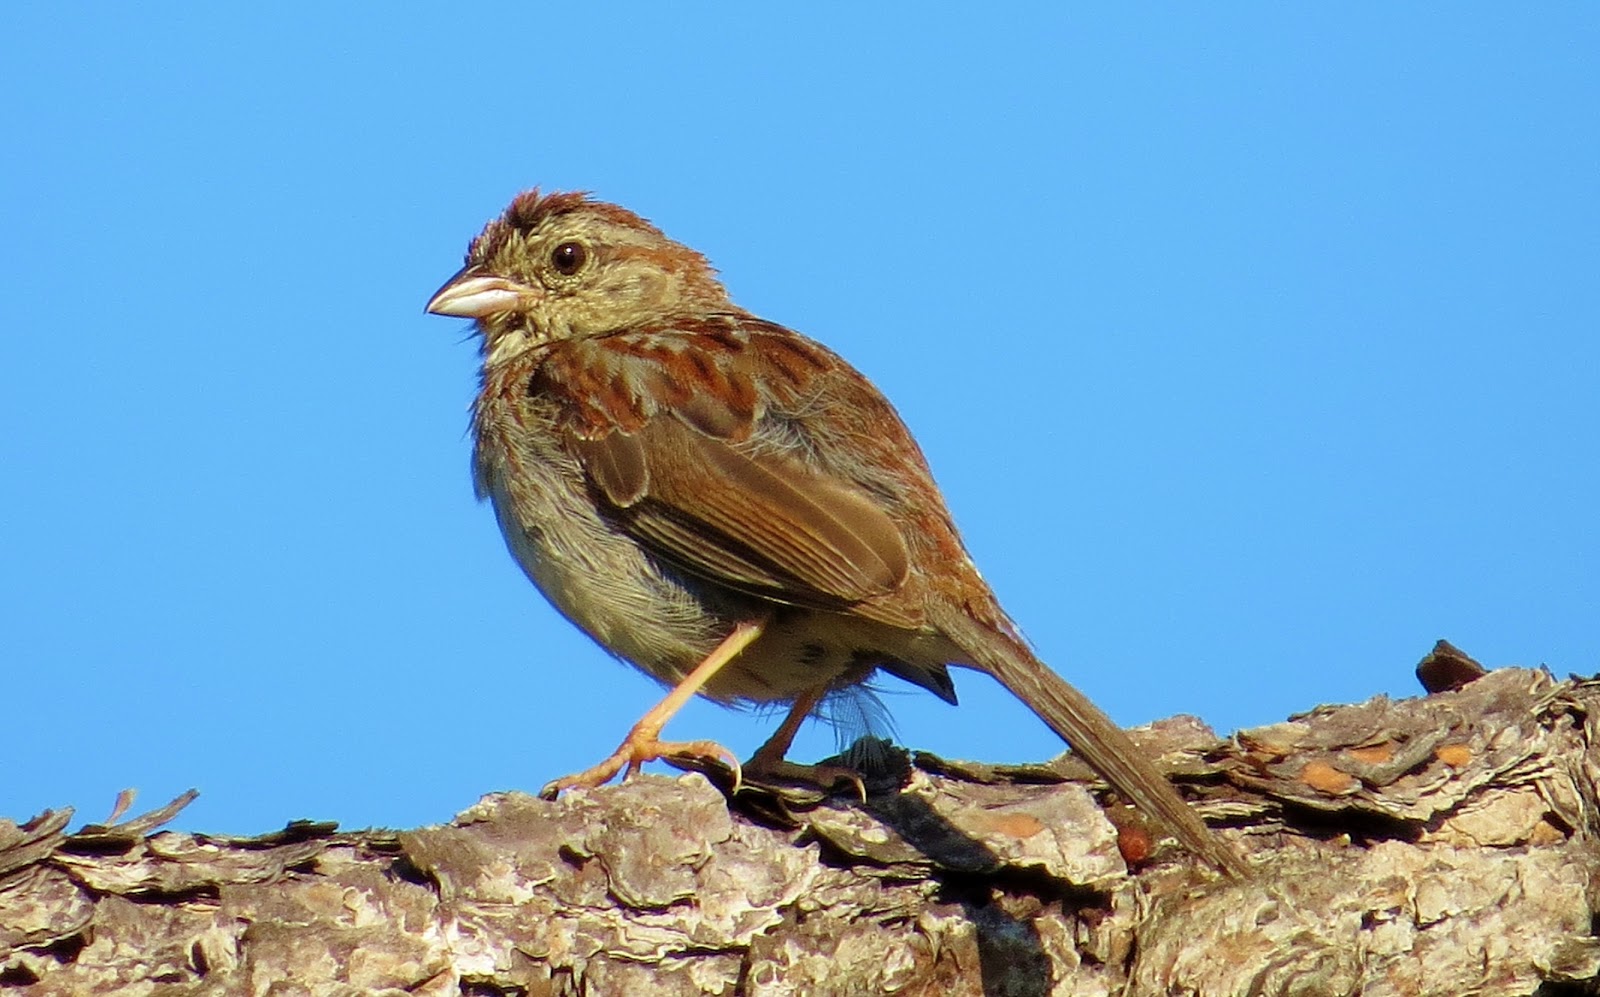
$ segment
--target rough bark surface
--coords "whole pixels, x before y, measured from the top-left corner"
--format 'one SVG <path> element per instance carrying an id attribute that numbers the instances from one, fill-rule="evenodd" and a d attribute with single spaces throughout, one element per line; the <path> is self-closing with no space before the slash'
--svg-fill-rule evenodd
<path id="1" fill-rule="evenodd" d="M 1222 880 L 1171 846 L 1150 851 L 1140 827 L 1096 801 L 1103 789 L 1068 756 L 1036 768 L 958 764 L 923 755 L 869 787 L 868 801 L 758 791 L 728 797 L 702 774 L 647 778 L 547 802 L 519 794 L 491 795 L 444 827 L 349 832 L 305 822 L 254 840 L 153 831 L 187 801 L 125 823 L 65 833 L 68 814 L 47 814 L 20 826 L 0 819 L 0 992 L 25 994 L 286 995 L 990 995 L 1568 995 L 1598 993 L 1596 749 L 1588 720 L 1600 705 L 1600 683 L 1508 668 L 1431 696 L 1326 708 L 1220 741 L 1196 721 L 1173 720 L 1140 733 L 1207 817 L 1251 856 L 1257 875 L 1243 883 Z"/>

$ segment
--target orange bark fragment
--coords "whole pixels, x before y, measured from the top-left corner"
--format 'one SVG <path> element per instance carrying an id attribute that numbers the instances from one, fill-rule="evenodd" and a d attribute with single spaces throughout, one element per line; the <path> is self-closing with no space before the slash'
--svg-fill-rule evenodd
<path id="1" fill-rule="evenodd" d="M 990 827 L 994 832 L 1019 839 L 1029 838 L 1044 830 L 1043 822 L 1030 815 L 1019 813 L 991 817 Z"/>
<path id="2" fill-rule="evenodd" d="M 1359 782 L 1356 778 L 1323 761 L 1313 761 L 1306 764 L 1299 775 L 1303 783 L 1320 792 L 1331 795 L 1340 795 L 1353 791 Z"/>
<path id="3" fill-rule="evenodd" d="M 1118 826 L 1118 845 L 1119 851 L 1126 864 L 1131 868 L 1137 867 L 1148 861 L 1154 851 L 1154 843 L 1150 832 L 1142 826 Z"/>
<path id="4" fill-rule="evenodd" d="M 1381 744 L 1358 748 L 1350 749 L 1348 754 L 1357 761 L 1367 764 L 1385 764 L 1392 760 L 1395 754 L 1395 745 L 1391 742 L 1386 742 Z"/>

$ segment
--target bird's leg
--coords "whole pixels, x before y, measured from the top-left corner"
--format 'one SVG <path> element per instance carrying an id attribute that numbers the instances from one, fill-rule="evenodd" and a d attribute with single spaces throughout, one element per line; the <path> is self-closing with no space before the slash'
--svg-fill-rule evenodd
<path id="1" fill-rule="evenodd" d="M 786 761 L 784 757 L 803 723 L 831 688 L 826 683 L 804 693 L 792 705 L 781 724 L 745 764 L 742 769 L 753 776 L 786 781 L 797 781 L 826 788 L 845 782 L 853 785 L 862 801 L 866 802 L 866 790 L 858 772 L 844 766 L 799 764 Z"/>
<path id="2" fill-rule="evenodd" d="M 752 771 L 770 772 L 776 766 L 783 763 L 786 754 L 804 721 L 826 695 L 827 686 L 820 686 L 801 694 L 790 707 L 783 721 L 770 737 L 757 750 L 744 767 Z"/>
<path id="3" fill-rule="evenodd" d="M 724 760 L 732 765 L 736 788 L 741 776 L 739 761 L 728 749 L 712 741 L 666 742 L 659 739 L 660 732 L 673 715 L 715 675 L 763 632 L 766 623 L 764 619 L 740 624 L 660 702 L 636 723 L 614 753 L 590 769 L 552 781 L 542 789 L 540 795 L 550 800 L 566 789 L 598 787 L 626 769 L 625 778 L 638 771 L 643 764 L 670 755 L 686 755 Z"/>

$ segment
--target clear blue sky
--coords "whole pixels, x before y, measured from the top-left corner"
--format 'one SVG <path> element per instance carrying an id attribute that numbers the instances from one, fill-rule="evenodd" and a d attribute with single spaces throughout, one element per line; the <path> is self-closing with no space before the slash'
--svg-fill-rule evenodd
<path id="1" fill-rule="evenodd" d="M 828 342 L 875 378 L 920 437 L 980 565 L 1044 657 L 1128 726 L 1187 711 L 1228 732 L 1327 702 L 1415 692 L 1411 666 L 1442 636 L 1492 665 L 1546 663 L 1558 672 L 1600 670 L 1600 419 L 1600 6 L 1178 5 L 956 12 L 639 6 L 602 16 L 584 4 L 460 7 L 280 5 L 250 9 L 13 6 L 0 46 L 0 110 L 6 133 L 0 239 L 9 330 L 0 340 L 0 637 L 0 816 L 71 804 L 98 819 L 125 786 L 153 806 L 194 785 L 204 793 L 179 826 L 256 833 L 301 817 L 404 826 L 445 820 L 490 789 L 530 788 L 601 758 L 659 691 L 566 626 L 520 575 L 469 487 L 465 430 L 476 359 L 463 322 L 424 316 L 423 301 L 458 265 L 467 240 L 521 188 L 583 188 L 629 205 L 713 258 L 740 304 Z M 1056 754 L 1056 739 L 987 678 L 961 672 L 959 709 L 912 690 L 888 696 L 902 742 L 958 757 L 1022 761 Z M 750 752 L 777 721 L 695 703 L 668 730 Z M 800 739 L 798 758 L 829 754 L 834 737 L 822 728 Z"/>

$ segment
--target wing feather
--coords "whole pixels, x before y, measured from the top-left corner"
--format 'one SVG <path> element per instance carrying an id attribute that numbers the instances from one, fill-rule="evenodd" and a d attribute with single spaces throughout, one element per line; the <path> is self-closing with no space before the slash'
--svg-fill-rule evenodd
<path id="1" fill-rule="evenodd" d="M 597 486 L 616 509 L 618 521 L 661 556 L 691 572 L 776 601 L 843 610 L 895 592 L 904 583 L 909 567 L 909 552 L 896 524 L 872 499 L 854 486 L 806 467 L 799 459 L 750 450 L 709 436 L 663 412 L 633 433 L 616 431 L 598 440 L 575 441 L 574 449 Z M 864 615 L 902 626 L 913 626 L 917 621 L 891 606 L 863 606 Z"/>

